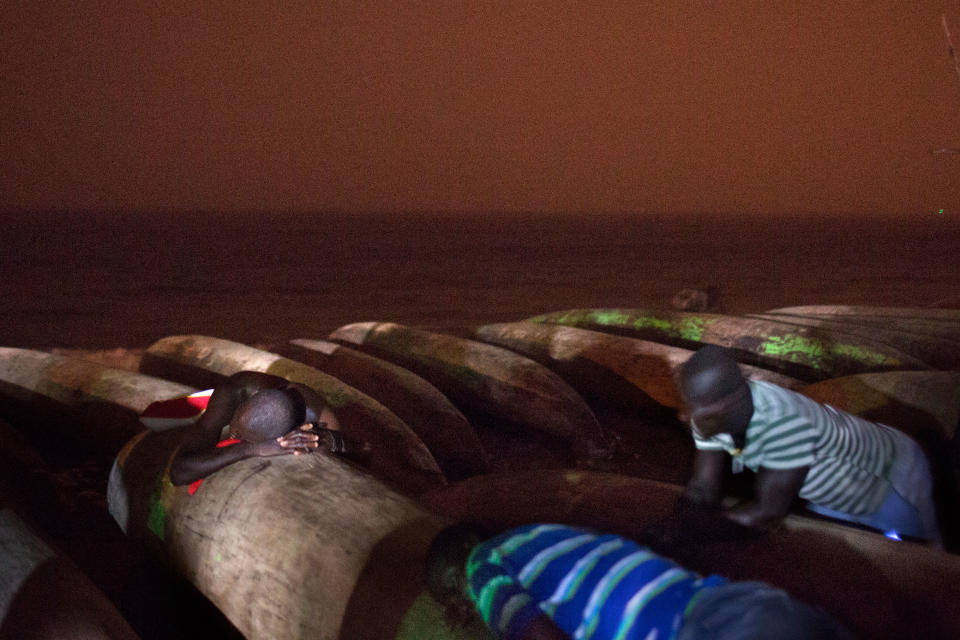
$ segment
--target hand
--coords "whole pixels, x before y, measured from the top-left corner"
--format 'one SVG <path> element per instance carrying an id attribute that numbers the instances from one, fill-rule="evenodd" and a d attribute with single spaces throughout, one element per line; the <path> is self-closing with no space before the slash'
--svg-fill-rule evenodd
<path id="1" fill-rule="evenodd" d="M 298 455 L 309 453 L 318 448 L 319 436 L 314 432 L 312 423 L 307 423 L 274 440 L 254 444 L 254 455 L 261 457 L 267 457 L 288 454 Z"/>

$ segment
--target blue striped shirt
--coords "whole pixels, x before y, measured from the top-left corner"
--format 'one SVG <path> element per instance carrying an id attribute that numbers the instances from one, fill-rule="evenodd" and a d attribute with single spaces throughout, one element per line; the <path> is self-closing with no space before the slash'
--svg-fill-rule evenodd
<path id="1" fill-rule="evenodd" d="M 701 590 L 726 582 L 716 575 L 705 579 L 631 541 L 621 537 L 563 525 L 539 524 L 513 529 L 480 544 L 472 552 L 467 563 L 468 591 L 485 622 L 499 637 L 514 638 L 540 613 L 546 614 L 574 640 L 666 640 L 675 637 L 685 615 Z"/>

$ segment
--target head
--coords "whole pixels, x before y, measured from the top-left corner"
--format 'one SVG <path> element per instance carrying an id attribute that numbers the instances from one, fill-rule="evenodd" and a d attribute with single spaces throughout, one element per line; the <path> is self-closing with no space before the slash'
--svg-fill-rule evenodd
<path id="1" fill-rule="evenodd" d="M 436 535 L 427 552 L 425 571 L 426 586 L 431 595 L 441 603 L 457 602 L 465 599 L 467 583 L 466 570 L 467 559 L 475 546 L 487 538 L 487 532 L 477 525 L 465 523 L 459 523 L 443 529 Z"/>
<path id="2" fill-rule="evenodd" d="M 266 389 L 256 393 L 238 407 L 231 419 L 230 432 L 233 437 L 253 442 L 261 442 L 280 437 L 304 423 L 306 412 L 305 402 L 297 391 L 290 389 Z"/>
<path id="3" fill-rule="evenodd" d="M 678 379 L 680 393 L 691 420 L 691 425 L 702 436 L 709 437 L 722 433 L 735 434 L 746 430 L 753 412 L 753 406 L 747 382 L 735 360 L 721 347 L 709 345 L 698 350 L 681 367 Z"/>

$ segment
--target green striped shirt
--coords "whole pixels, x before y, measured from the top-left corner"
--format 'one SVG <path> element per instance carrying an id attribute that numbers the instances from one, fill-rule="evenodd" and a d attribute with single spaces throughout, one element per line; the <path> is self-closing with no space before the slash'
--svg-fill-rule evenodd
<path id="1" fill-rule="evenodd" d="M 888 476 L 896 453 L 895 440 L 890 428 L 846 413 L 770 383 L 750 380 L 749 385 L 755 410 L 746 432 L 746 444 L 742 451 L 737 450 L 730 435 L 720 434 L 708 439 L 701 438 L 694 432 L 695 446 L 702 450 L 725 450 L 744 466 L 756 472 L 761 467 L 772 469 L 788 469 L 806 466 L 810 468 L 799 494 L 801 498 L 828 508 L 855 515 L 871 513 L 879 508 L 891 488 Z"/>

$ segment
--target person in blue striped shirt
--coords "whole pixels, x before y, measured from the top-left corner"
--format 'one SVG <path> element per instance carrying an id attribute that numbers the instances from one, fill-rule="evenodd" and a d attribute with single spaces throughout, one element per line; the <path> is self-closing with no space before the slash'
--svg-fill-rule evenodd
<path id="1" fill-rule="evenodd" d="M 791 598 L 787 593 L 759 582 L 732 582 L 716 575 L 703 577 L 624 537 L 558 524 L 534 524 L 518 527 L 488 538 L 474 525 L 456 525 L 439 532 L 427 553 L 427 588 L 448 610 L 470 603 L 496 638 L 511 640 L 740 640 L 764 637 L 792 640 L 848 638 L 848 634 L 824 612 Z"/>
<path id="2" fill-rule="evenodd" d="M 723 348 L 711 345 L 699 349 L 681 368 L 677 378 L 697 450 L 692 477 L 685 490 L 685 498 L 693 503 L 718 504 L 721 498 L 721 484 L 728 458 L 732 458 L 734 474 L 746 467 L 756 473 L 755 498 L 727 511 L 727 516 L 739 524 L 760 529 L 769 528 L 780 522 L 798 496 L 816 513 L 880 530 L 892 537 L 908 536 L 941 544 L 933 495 L 933 482 L 928 461 L 920 446 L 906 435 L 886 425 L 874 423 L 766 382 L 746 380 L 737 364 Z"/>

